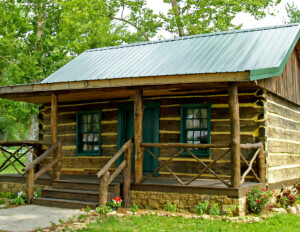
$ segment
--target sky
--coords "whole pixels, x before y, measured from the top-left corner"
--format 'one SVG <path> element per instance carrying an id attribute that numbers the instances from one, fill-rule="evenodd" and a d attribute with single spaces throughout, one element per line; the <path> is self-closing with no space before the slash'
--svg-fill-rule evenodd
<path id="1" fill-rule="evenodd" d="M 288 3 L 292 3 L 293 1 L 296 7 L 300 8 L 300 0 L 281 0 L 280 4 L 276 6 L 274 10 L 275 16 L 273 16 L 269 15 L 264 18 L 260 20 L 255 20 L 255 18 L 249 14 L 241 13 L 238 14 L 234 20 L 233 23 L 237 25 L 242 23 L 243 25 L 243 29 L 262 27 L 278 25 L 282 25 L 284 20 L 288 18 L 286 13 L 285 6 Z M 164 13 L 167 12 L 169 6 L 161 1 L 162 0 L 147 0 L 147 5 L 154 10 L 155 13 L 158 13 L 160 11 Z M 165 34 L 163 35 L 165 38 L 169 35 Z"/>

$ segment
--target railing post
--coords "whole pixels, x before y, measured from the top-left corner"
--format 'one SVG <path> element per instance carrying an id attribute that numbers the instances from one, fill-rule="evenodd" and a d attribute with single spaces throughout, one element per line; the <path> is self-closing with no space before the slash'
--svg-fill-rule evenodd
<path id="1" fill-rule="evenodd" d="M 132 142 L 128 147 L 126 151 L 125 150 L 124 158 L 126 161 L 126 167 L 125 167 L 123 175 L 124 175 L 123 188 L 124 207 L 125 208 L 129 208 L 130 206 L 130 193 L 131 175 L 131 165 L 132 147 Z"/>
<path id="2" fill-rule="evenodd" d="M 138 89 L 135 90 L 134 105 L 134 135 L 135 153 L 134 157 L 135 161 L 134 174 L 134 181 L 135 183 L 139 183 L 142 181 L 143 177 L 143 150 L 141 146 L 142 140 L 142 135 L 143 131 L 142 127 L 143 121 L 143 106 L 142 97 L 143 95 L 142 90 Z"/>
<path id="3" fill-rule="evenodd" d="M 51 98 L 51 142 L 52 146 L 57 142 L 58 138 L 58 98 L 56 94 L 52 93 Z M 59 180 L 60 178 L 60 167 L 59 165 L 55 165 L 52 169 L 52 178 L 55 180 Z M 53 160 L 58 157 L 58 152 L 56 149 L 52 154 Z"/>
<path id="4" fill-rule="evenodd" d="M 259 152 L 257 159 L 258 176 L 263 184 L 264 183 L 266 182 L 266 160 L 265 153 L 263 145 L 262 145 Z"/>
<path id="5" fill-rule="evenodd" d="M 26 188 L 25 186 L 26 198 L 27 204 L 32 204 L 32 202 L 34 195 L 34 166 L 32 167 L 27 171 L 26 176 Z"/>
<path id="6" fill-rule="evenodd" d="M 99 205 L 105 205 L 107 204 L 108 188 L 109 177 L 110 175 L 109 171 L 107 171 L 100 177 L 100 181 L 99 196 Z"/>
<path id="7" fill-rule="evenodd" d="M 239 109 L 238 92 L 237 83 L 229 83 L 229 89 L 228 87 L 229 97 L 229 102 L 228 100 L 230 117 L 231 129 L 231 187 L 234 188 L 239 188 L 240 186 L 241 177 L 240 156 L 240 126 Z"/>

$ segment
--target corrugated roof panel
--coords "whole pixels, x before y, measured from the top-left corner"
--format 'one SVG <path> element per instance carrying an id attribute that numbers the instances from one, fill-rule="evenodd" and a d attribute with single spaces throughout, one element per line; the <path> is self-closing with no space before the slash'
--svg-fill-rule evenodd
<path id="1" fill-rule="evenodd" d="M 86 51 L 42 81 L 42 83 L 46 83 L 76 81 L 120 78 L 139 77 L 192 74 L 236 72 L 250 71 L 250 79 L 256 79 L 265 78 L 277 74 L 285 64 L 287 59 L 299 38 L 299 34 L 300 24 L 294 24 L 280 26 L 246 30 L 232 31 L 192 36 L 162 41 L 149 42 L 90 50 Z"/>

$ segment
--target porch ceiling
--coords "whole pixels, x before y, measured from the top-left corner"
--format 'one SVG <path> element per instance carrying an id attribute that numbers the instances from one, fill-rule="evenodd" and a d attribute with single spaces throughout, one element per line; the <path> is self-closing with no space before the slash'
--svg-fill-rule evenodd
<path id="1" fill-rule="evenodd" d="M 133 78 L 112 80 L 85 81 L 60 83 L 36 84 L 12 86 L 6 86 L 0 87 L 0 98 L 39 104 L 47 104 L 51 102 L 51 94 L 54 93 L 58 96 L 58 102 L 74 102 L 109 99 L 115 99 L 132 97 L 134 94 L 134 89 L 139 88 L 143 89 L 143 96 L 154 96 L 177 95 L 195 93 L 227 91 L 228 82 L 233 80 L 241 82 L 240 86 L 248 86 L 254 84 L 249 82 L 249 72 L 245 72 L 241 73 L 228 73 L 220 74 L 198 75 L 172 76 L 162 77 Z M 217 78 L 219 81 L 215 82 Z"/>

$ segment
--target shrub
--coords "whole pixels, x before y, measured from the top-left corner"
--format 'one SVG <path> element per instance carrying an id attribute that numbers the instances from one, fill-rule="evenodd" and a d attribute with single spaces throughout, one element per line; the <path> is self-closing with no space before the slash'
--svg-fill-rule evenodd
<path id="1" fill-rule="evenodd" d="M 122 201 L 121 197 L 117 197 L 119 198 L 114 198 L 108 202 L 108 206 L 109 206 L 113 208 L 120 208 L 122 205 Z"/>
<path id="2" fill-rule="evenodd" d="M 130 206 L 130 211 L 134 213 L 138 211 L 139 210 L 139 206 L 134 203 L 134 204 Z"/>
<path id="3" fill-rule="evenodd" d="M 94 210 L 101 215 L 107 214 L 108 213 L 112 211 L 112 208 L 109 206 L 105 206 L 101 205 L 99 206 Z"/>
<path id="4" fill-rule="evenodd" d="M 212 206 L 211 207 L 209 211 L 209 214 L 215 216 L 219 215 L 220 213 L 220 209 L 218 207 L 218 203 L 216 203 Z"/>
<path id="5" fill-rule="evenodd" d="M 266 189 L 255 186 L 249 194 L 247 200 L 249 213 L 250 212 L 257 214 L 261 214 L 261 213 L 266 207 L 272 195 L 272 193 Z"/>
<path id="6" fill-rule="evenodd" d="M 282 187 L 280 192 L 276 197 L 276 203 L 280 206 L 284 208 L 288 207 L 289 206 L 293 206 L 296 202 L 297 198 L 299 194 L 299 186 L 298 188 L 295 184 L 291 189 Z"/>
<path id="7" fill-rule="evenodd" d="M 17 196 L 13 199 L 13 203 L 16 205 L 20 205 L 20 204 L 24 205 L 26 200 L 25 196 L 23 191 L 19 192 Z"/>
<path id="8" fill-rule="evenodd" d="M 176 212 L 177 207 L 176 206 L 175 204 L 167 203 L 164 207 L 165 210 L 172 213 Z"/>
<path id="9" fill-rule="evenodd" d="M 195 206 L 194 211 L 196 214 L 201 215 L 205 213 L 206 213 L 209 203 L 209 201 L 205 201 L 204 203 L 199 203 L 199 204 Z"/>

